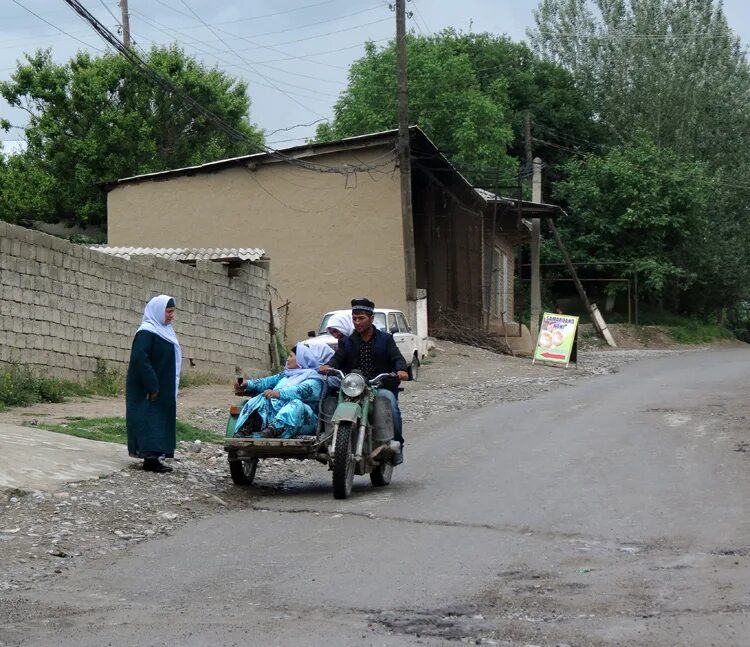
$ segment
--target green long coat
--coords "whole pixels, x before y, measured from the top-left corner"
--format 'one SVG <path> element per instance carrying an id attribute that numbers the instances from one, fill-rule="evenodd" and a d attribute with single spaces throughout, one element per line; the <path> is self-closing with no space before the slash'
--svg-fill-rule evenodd
<path id="1" fill-rule="evenodd" d="M 141 330 L 134 336 L 126 382 L 126 418 L 129 455 L 144 458 L 164 456 L 173 458 L 176 442 L 175 351 L 173 344 L 150 332 Z M 159 391 L 158 399 L 152 402 L 146 398 L 147 393 Z"/>

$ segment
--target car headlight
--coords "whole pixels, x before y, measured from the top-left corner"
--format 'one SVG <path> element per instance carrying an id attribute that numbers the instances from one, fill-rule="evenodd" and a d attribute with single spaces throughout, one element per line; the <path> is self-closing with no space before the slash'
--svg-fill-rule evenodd
<path id="1" fill-rule="evenodd" d="M 348 375 L 343 379 L 341 387 L 346 396 L 354 398 L 357 397 L 363 393 L 366 387 L 366 382 L 364 377 L 356 372 Z"/>

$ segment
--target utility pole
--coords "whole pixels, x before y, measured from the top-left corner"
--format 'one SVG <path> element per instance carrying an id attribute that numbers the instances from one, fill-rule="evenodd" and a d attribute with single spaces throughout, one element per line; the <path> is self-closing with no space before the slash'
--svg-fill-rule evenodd
<path id="1" fill-rule="evenodd" d="M 400 171 L 401 201 L 404 253 L 406 298 L 408 302 L 416 302 L 416 271 L 412 206 L 410 137 L 409 132 L 407 63 L 406 50 L 406 0 L 395 0 L 396 24 L 398 123 L 398 155 Z"/>
<path id="2" fill-rule="evenodd" d="M 129 17 L 128 4 L 128 0 L 119 0 L 119 4 L 121 9 L 122 19 L 123 40 L 123 44 L 126 48 L 130 48 L 131 44 L 130 32 Z"/>
<path id="3" fill-rule="evenodd" d="M 534 344 L 538 337 L 541 314 L 540 264 L 541 219 L 533 217 L 532 222 L 531 247 L 531 303 L 530 332 Z M 542 202 L 542 161 L 539 157 L 533 159 L 532 201 L 538 203 Z"/>

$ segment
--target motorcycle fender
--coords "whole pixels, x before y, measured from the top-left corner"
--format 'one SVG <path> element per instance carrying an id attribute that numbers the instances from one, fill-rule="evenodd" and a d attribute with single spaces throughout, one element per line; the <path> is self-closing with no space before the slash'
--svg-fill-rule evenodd
<path id="1" fill-rule="evenodd" d="M 354 402 L 340 402 L 338 405 L 332 417 L 332 423 L 345 422 L 350 422 L 354 423 L 358 421 L 361 415 L 361 409 L 360 405 Z"/>

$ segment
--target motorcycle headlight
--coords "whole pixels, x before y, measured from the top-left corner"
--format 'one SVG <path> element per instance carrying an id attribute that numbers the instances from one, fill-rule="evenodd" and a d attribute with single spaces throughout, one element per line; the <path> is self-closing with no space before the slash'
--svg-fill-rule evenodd
<path id="1" fill-rule="evenodd" d="M 342 382 L 341 387 L 345 395 L 352 398 L 357 397 L 363 393 L 366 387 L 366 382 L 363 376 L 357 373 L 352 373 L 345 377 Z"/>

